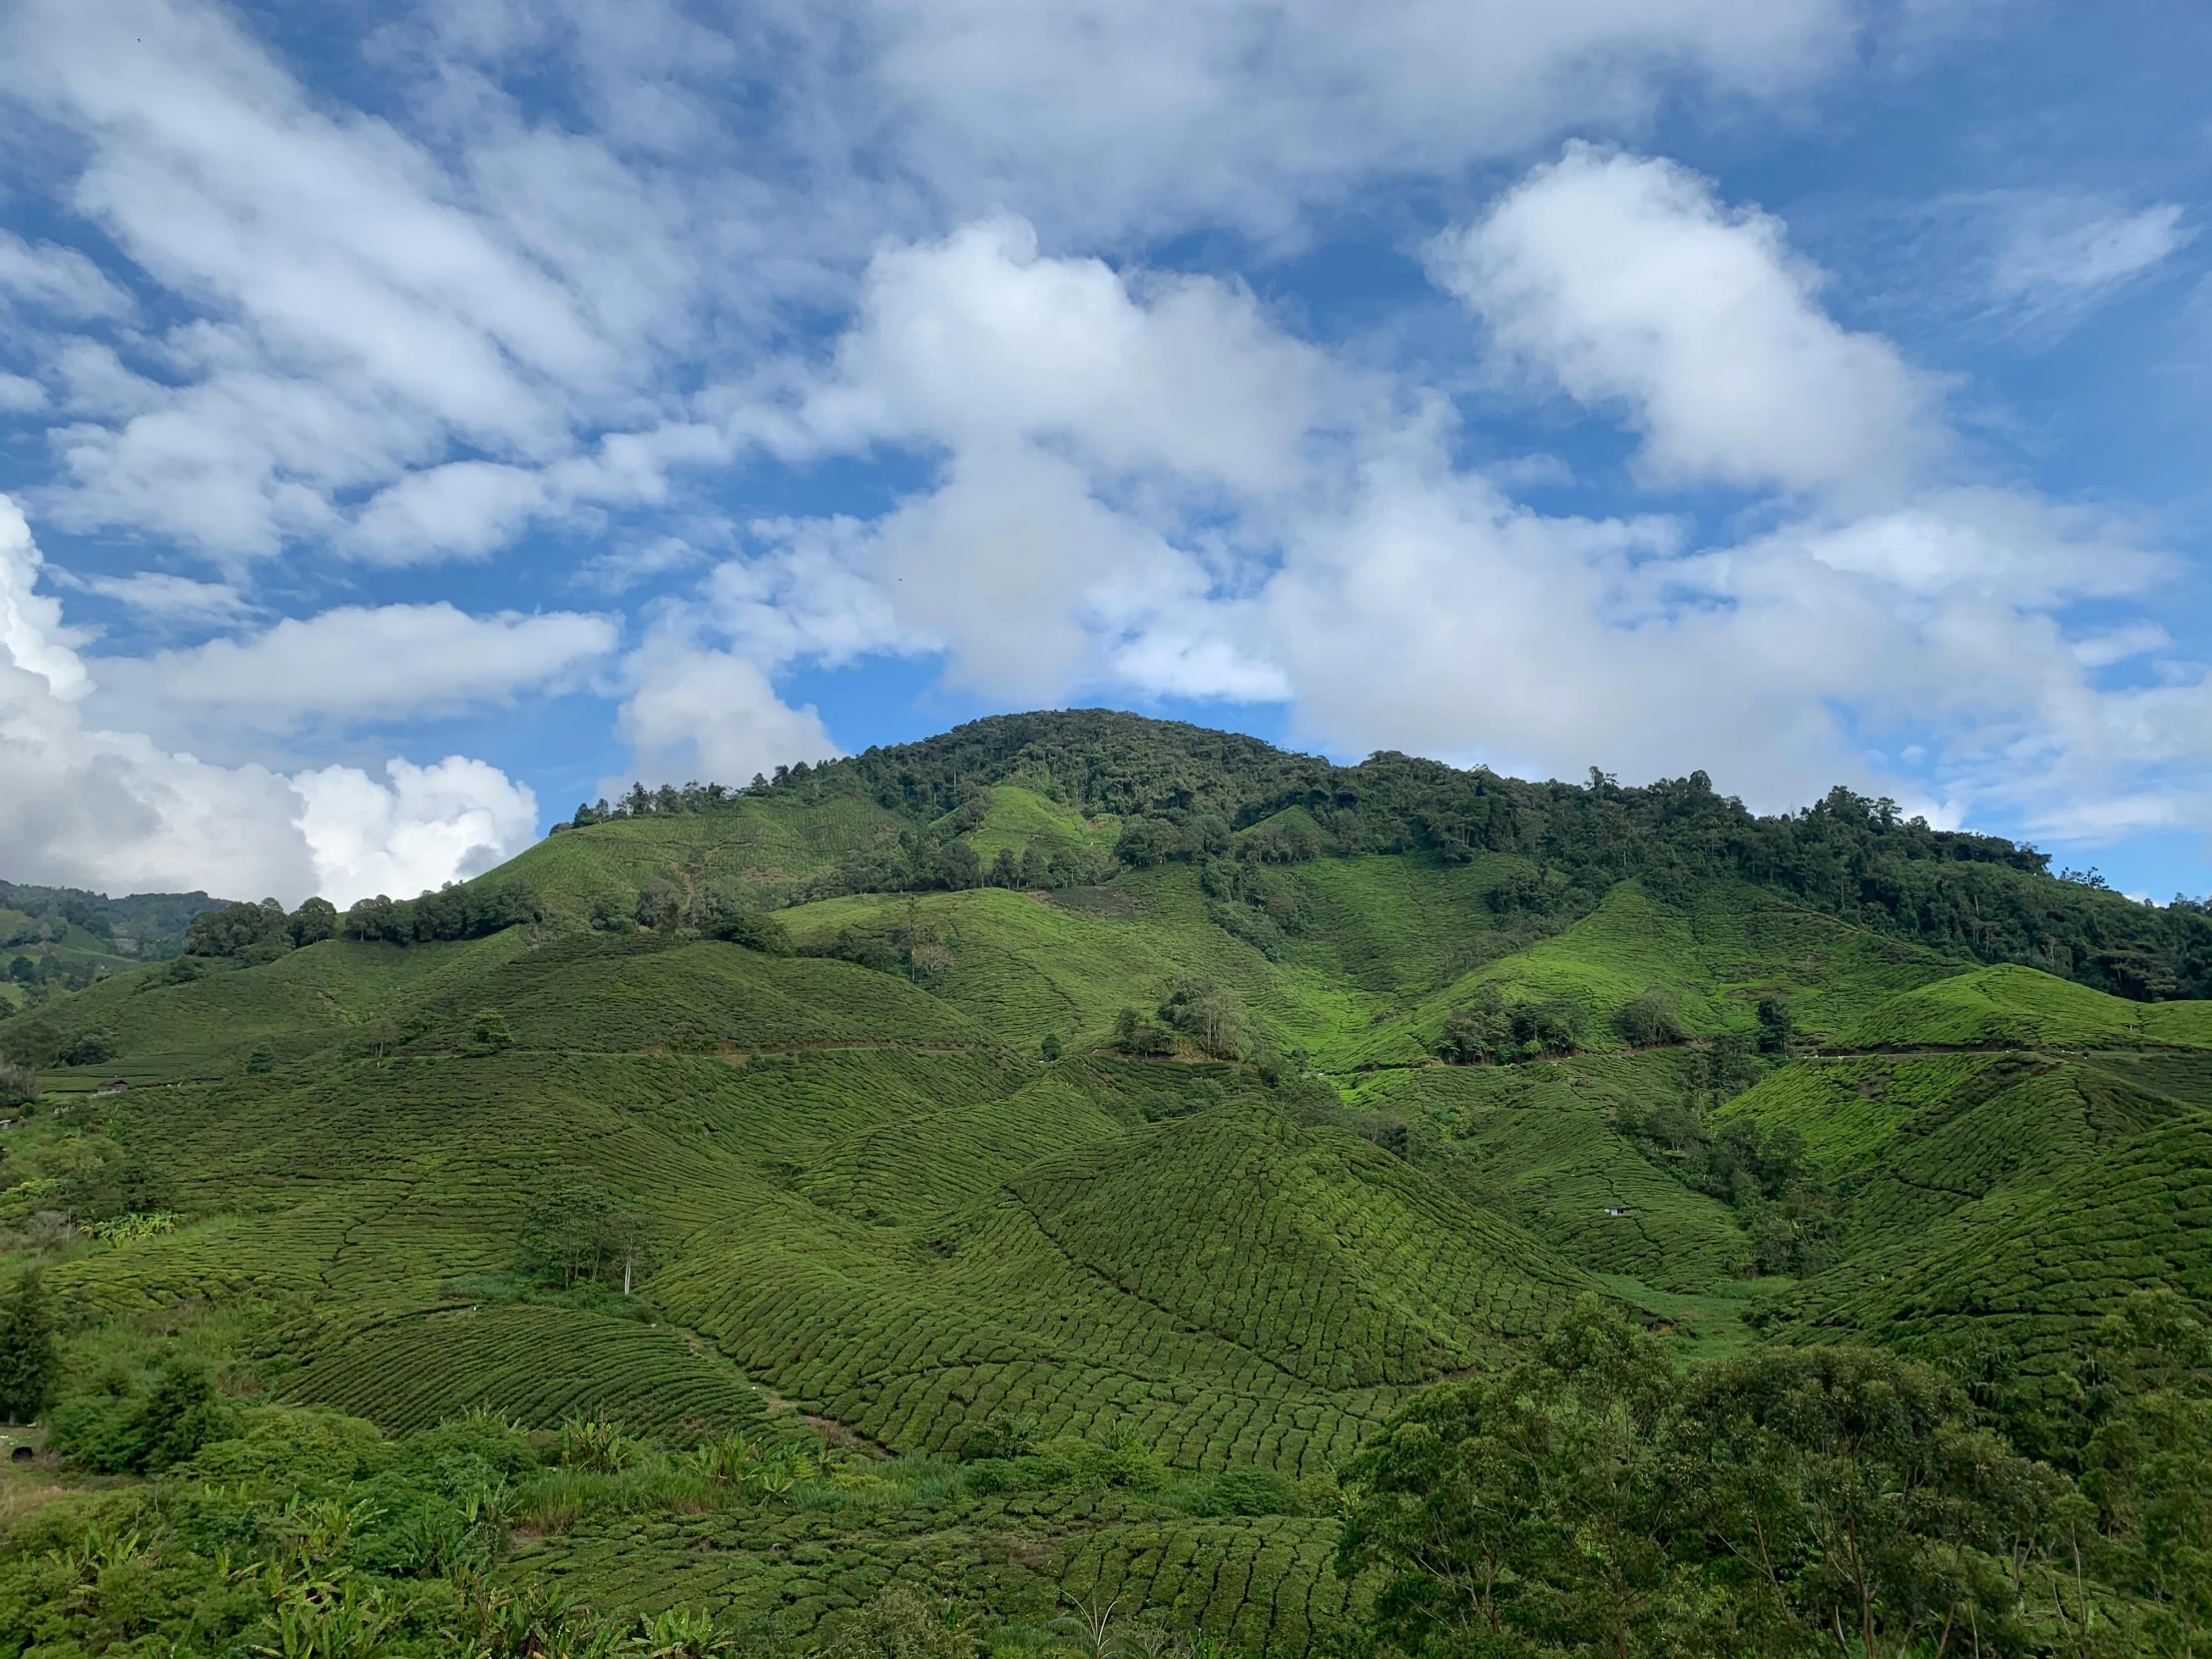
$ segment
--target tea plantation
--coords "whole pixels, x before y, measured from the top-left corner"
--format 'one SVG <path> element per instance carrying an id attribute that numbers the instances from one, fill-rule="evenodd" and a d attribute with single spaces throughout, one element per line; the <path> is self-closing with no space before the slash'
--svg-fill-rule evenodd
<path id="1" fill-rule="evenodd" d="M 1870 1345 L 1970 1388 L 1984 1427 L 2069 1470 L 2095 1412 L 2078 1357 L 2148 1292 L 2212 1320 L 2212 1003 L 2188 997 L 2212 924 L 2055 880 L 2018 849 L 1825 808 L 1777 827 L 1679 787 L 1529 786 L 1387 758 L 1349 770 L 1131 716 L 1029 716 L 728 792 L 666 792 L 595 810 L 471 888 L 311 925 L 246 908 L 170 961 L 124 968 L 0 1018 L 15 1093 L 0 1111 L 1 1382 L 54 1332 L 0 1506 L 0 1652 L 845 1652 L 899 1608 L 927 1613 L 890 1651 L 1364 1652 L 1388 1574 L 1342 1539 L 1392 1415 L 1520 1365 L 1577 1317 L 1655 1336 L 1677 1366 Z M 1947 920 L 1952 891 L 1985 898 L 1973 929 Z M 1858 890 L 1814 862 L 1840 847 Z M 2145 1595 L 2112 1580 L 2115 1621 Z"/>

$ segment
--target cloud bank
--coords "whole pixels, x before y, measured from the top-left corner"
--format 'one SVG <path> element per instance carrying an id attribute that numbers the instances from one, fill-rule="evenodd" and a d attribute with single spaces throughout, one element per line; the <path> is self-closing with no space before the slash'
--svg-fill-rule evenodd
<path id="1" fill-rule="evenodd" d="M 291 904 L 316 891 L 343 905 L 377 890 L 405 895 L 490 867 L 525 845 L 537 827 L 533 794 L 491 767 L 455 756 L 429 768 L 391 761 L 381 782 L 352 767 L 332 766 L 286 776 L 253 765 L 224 768 L 160 746 L 144 733 L 104 729 L 85 720 L 83 704 L 96 688 L 56 601 L 35 591 L 43 562 L 18 505 L 0 495 L 0 845 L 8 849 L 12 879 L 116 891 L 205 889 L 231 896 L 272 894 Z"/>

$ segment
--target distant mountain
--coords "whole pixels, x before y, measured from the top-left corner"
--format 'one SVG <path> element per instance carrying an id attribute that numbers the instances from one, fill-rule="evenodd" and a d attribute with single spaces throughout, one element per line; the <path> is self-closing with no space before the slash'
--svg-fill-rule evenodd
<path id="1" fill-rule="evenodd" d="M 154 960 L 179 953 L 192 915 L 226 903 L 200 890 L 188 893 L 140 893 L 117 898 L 83 889 L 22 884 L 0 880 L 0 949 L 44 942 Z"/>

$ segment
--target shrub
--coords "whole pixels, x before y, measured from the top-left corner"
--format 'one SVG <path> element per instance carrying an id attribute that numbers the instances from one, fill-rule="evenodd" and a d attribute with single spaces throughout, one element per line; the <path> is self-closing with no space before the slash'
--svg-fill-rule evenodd
<path id="1" fill-rule="evenodd" d="M 1214 1516 L 1285 1514 L 1301 1513 L 1305 1506 L 1298 1483 L 1279 1469 L 1251 1466 L 1221 1470 L 1194 1491 L 1192 1506 L 1198 1514 Z"/>
<path id="2" fill-rule="evenodd" d="M 500 1010 L 487 1008 L 477 1011 L 471 1026 L 472 1041 L 480 1048 L 493 1051 L 501 1050 L 513 1045 L 516 1038 Z"/>
<path id="3" fill-rule="evenodd" d="M 705 928 L 706 936 L 769 955 L 786 956 L 793 954 L 793 945 L 788 931 L 780 920 L 765 911 L 745 910 L 720 918 Z"/>
<path id="4" fill-rule="evenodd" d="M 205 1445 L 237 1435 L 242 1427 L 237 1412 L 218 1398 L 205 1372 L 172 1363 L 159 1375 L 152 1389 L 142 1398 L 129 1393 L 70 1400 L 67 1411 L 57 1406 L 52 1427 L 52 1443 L 72 1461 L 97 1473 L 160 1473 L 195 1456 Z"/>

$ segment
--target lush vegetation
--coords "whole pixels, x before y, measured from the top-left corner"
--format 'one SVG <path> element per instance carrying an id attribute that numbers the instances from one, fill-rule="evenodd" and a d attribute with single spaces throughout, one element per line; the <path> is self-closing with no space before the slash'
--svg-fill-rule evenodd
<path id="1" fill-rule="evenodd" d="M 1086 714 L 1015 718 L 726 791 L 632 792 L 477 882 L 354 906 L 197 903 L 169 959 L 47 984 L 0 1028 L 0 1407 L 17 1460 L 0 1466 L 0 1654 L 2203 1654 L 2212 1610 L 2212 1004 L 2201 1001 L 2200 912 L 2133 905 L 2002 843 L 1900 824 L 1876 802 L 1758 821 L 1702 786 L 1526 785 L 1383 756 L 1347 770 L 1186 727 Z"/>

